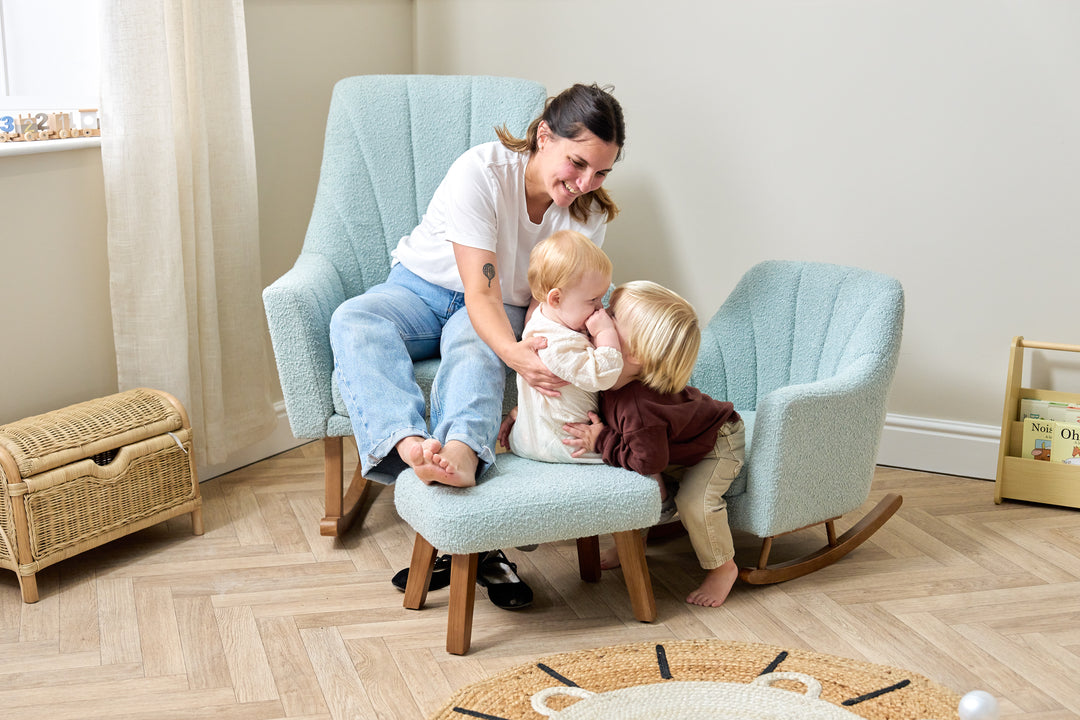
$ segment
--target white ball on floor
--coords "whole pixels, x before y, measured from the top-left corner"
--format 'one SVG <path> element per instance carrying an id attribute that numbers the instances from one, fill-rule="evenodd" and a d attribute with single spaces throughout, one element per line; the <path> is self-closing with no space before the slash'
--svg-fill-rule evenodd
<path id="1" fill-rule="evenodd" d="M 960 720 L 999 720 L 999 710 L 997 700 L 987 691 L 976 690 L 967 693 L 961 699 L 958 709 Z"/>

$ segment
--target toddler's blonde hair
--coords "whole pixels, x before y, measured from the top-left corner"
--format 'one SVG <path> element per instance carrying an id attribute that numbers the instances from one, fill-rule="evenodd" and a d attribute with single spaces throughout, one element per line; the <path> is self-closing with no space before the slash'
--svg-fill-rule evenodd
<path id="1" fill-rule="evenodd" d="M 652 281 L 633 281 L 621 285 L 614 290 L 609 305 L 626 340 L 621 351 L 634 357 L 643 365 L 638 380 L 660 393 L 675 393 L 685 388 L 695 364 L 701 340 L 700 328 L 695 310 L 687 301 L 676 293 Z"/>
<path id="2" fill-rule="evenodd" d="M 533 298 L 543 303 L 551 289 L 566 288 L 579 281 L 586 271 L 595 271 L 611 276 L 613 264 L 603 251 L 584 235 L 575 231 L 561 229 L 539 243 L 531 251 L 527 278 Z"/>

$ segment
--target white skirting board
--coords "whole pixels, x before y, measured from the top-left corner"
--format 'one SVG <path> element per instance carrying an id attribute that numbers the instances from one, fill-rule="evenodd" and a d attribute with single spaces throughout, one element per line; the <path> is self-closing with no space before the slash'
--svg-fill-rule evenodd
<path id="1" fill-rule="evenodd" d="M 878 464 L 915 470 L 991 480 L 995 479 L 1000 431 L 1000 427 L 890 414 L 887 415 L 879 450 Z M 306 443 L 311 440 L 294 438 L 290 429 L 282 400 L 275 407 L 279 421 L 274 431 L 269 437 L 231 456 L 226 463 L 198 469 L 200 481 L 204 481 Z"/>
<path id="2" fill-rule="evenodd" d="M 888 414 L 886 420 L 878 455 L 878 464 L 915 470 L 990 480 L 995 480 L 999 447 L 1000 427 L 944 420 Z"/>
<path id="3" fill-rule="evenodd" d="M 274 431 L 265 439 L 231 455 L 223 464 L 197 468 L 200 483 L 210 479 L 312 441 L 308 439 L 298 439 L 294 437 L 290 428 L 283 400 L 275 404 L 277 422 Z"/>

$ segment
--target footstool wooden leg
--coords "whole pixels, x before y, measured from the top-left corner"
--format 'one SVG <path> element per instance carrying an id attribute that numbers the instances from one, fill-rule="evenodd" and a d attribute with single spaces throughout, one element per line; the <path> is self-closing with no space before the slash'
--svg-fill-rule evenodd
<path id="1" fill-rule="evenodd" d="M 586 582 L 597 582 L 601 579 L 599 536 L 577 538 L 577 546 L 580 578 Z"/>
<path id="2" fill-rule="evenodd" d="M 478 553 L 465 555 L 452 554 L 449 609 L 446 650 L 452 654 L 463 655 L 468 651 L 471 643 L 471 634 L 478 563 Z"/>
<path id="3" fill-rule="evenodd" d="M 640 622 L 653 622 L 657 615 L 654 595 L 646 561 L 644 539 L 638 530 L 613 533 L 616 547 L 635 616 Z"/>
<path id="4" fill-rule="evenodd" d="M 423 607 L 430 584 L 437 550 L 417 532 L 411 560 L 403 604 L 404 608 L 417 610 Z"/>

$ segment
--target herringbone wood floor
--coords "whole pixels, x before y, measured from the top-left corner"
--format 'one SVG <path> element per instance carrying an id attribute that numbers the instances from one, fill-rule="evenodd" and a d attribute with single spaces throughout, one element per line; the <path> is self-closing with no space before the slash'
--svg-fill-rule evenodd
<path id="1" fill-rule="evenodd" d="M 682 602 L 700 574 L 685 536 L 650 545 L 648 554 L 660 619 L 650 626 L 634 621 L 619 571 L 607 572 L 595 586 L 579 582 L 573 542 L 546 545 L 531 553 L 508 551 L 537 593 L 533 608 L 513 613 L 496 609 L 478 589 L 472 651 L 462 658 L 444 653 L 447 590 L 431 592 L 425 611 L 406 611 L 388 579 L 409 560 L 413 532 L 395 515 L 390 488 L 376 494 L 363 525 L 340 541 L 318 536 L 322 502 L 322 444 L 313 443 L 202 484 L 206 535 L 193 537 L 186 515 L 52 566 L 39 574 L 40 603 L 23 605 L 13 573 L 0 572 L 0 717 L 66 720 L 168 718 L 265 719 L 423 718 L 440 707 L 456 688 L 543 655 L 628 642 L 714 637 L 801 648 L 910 669 L 958 691 L 983 688 L 1000 698 L 1004 717 L 1080 718 L 1080 511 L 1016 503 L 993 504 L 993 483 L 879 467 L 867 508 L 887 491 L 902 492 L 905 505 L 871 540 L 839 563 L 805 578 L 766 588 L 738 585 L 722 609 L 696 608 Z M 822 542 L 823 532 L 811 530 L 792 536 L 773 551 L 804 550 Z M 752 537 L 737 540 L 741 562 L 757 558 Z"/>

